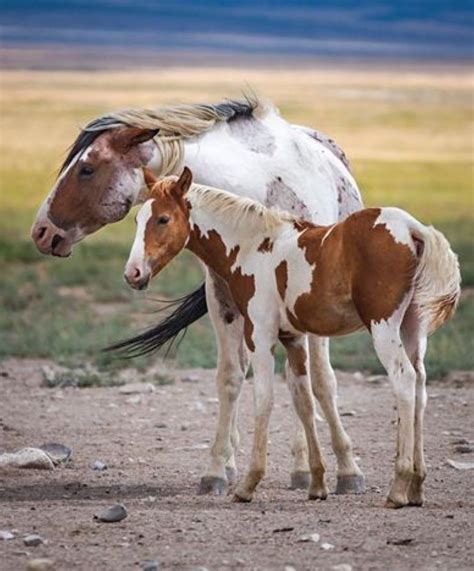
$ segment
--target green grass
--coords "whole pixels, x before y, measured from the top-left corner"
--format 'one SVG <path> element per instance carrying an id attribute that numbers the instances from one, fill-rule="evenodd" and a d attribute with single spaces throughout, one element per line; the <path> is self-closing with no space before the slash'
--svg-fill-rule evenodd
<path id="1" fill-rule="evenodd" d="M 62 151 L 76 134 L 77 126 L 105 110 L 131 104 L 137 97 L 164 98 L 169 88 L 173 101 L 189 91 L 181 80 L 158 86 L 148 84 L 149 76 L 141 79 L 142 85 L 132 90 L 126 78 L 114 78 L 114 89 L 109 88 L 109 78 L 94 76 L 94 89 L 81 92 L 85 79 L 78 75 L 55 76 L 54 86 L 48 76 L 11 78 L 3 93 L 0 153 L 0 356 L 47 357 L 73 368 L 90 362 L 113 376 L 114 369 L 128 364 L 99 349 L 155 324 L 161 317 L 155 297 L 175 298 L 191 291 L 202 281 L 202 269 L 187 252 L 172 263 L 153 284 L 147 296 L 127 289 L 121 276 L 134 234 L 133 216 L 104 229 L 77 246 L 68 261 L 39 256 L 29 238 L 29 228 L 37 208 L 54 181 L 54 176 L 65 155 Z M 294 90 L 272 78 L 272 89 L 284 115 L 294 122 L 316 125 L 334 135 L 350 156 L 356 156 L 354 170 L 367 206 L 395 205 L 406 209 L 425 223 L 431 223 L 444 232 L 459 255 L 464 287 L 474 287 L 473 204 L 473 166 L 469 159 L 472 144 L 469 123 L 471 112 L 470 91 L 465 87 L 434 88 L 431 80 L 423 87 L 400 84 L 401 100 L 337 99 L 331 87 L 308 83 L 303 91 L 314 94 L 299 99 Z M 474 307 L 474 296 L 466 295 L 453 321 L 434 334 L 429 344 L 427 366 L 430 377 L 438 377 L 453 369 L 474 369 L 472 338 Z M 190 327 L 176 355 L 177 365 L 185 367 L 214 367 L 217 347 L 209 320 L 205 318 Z M 369 334 L 360 333 L 332 341 L 332 362 L 337 368 L 382 371 L 374 354 Z M 202 100 L 218 97 L 211 92 L 212 79 L 199 87 Z M 151 358 L 135 359 L 134 366 L 143 369 Z M 215 87 L 223 93 L 231 92 L 231 83 Z"/>

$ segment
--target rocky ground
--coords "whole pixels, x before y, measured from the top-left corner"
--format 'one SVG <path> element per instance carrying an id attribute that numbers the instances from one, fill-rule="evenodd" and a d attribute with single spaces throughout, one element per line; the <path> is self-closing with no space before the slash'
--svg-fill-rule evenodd
<path id="1" fill-rule="evenodd" d="M 393 511 L 382 508 L 391 477 L 395 443 L 394 404 L 386 378 L 368 379 L 359 374 L 340 374 L 340 408 L 367 479 L 368 491 L 360 496 L 331 496 L 323 503 L 308 502 L 303 491 L 289 491 L 291 425 L 288 390 L 282 382 L 278 383 L 270 437 L 269 470 L 252 504 L 232 504 L 230 496 L 214 497 L 196 496 L 196 490 L 207 456 L 216 420 L 217 404 L 212 371 L 172 372 L 176 384 L 156 387 L 152 392 L 125 394 L 118 388 L 46 388 L 39 361 L 9 360 L 1 363 L 0 449 L 7 452 L 57 441 L 73 449 L 71 461 L 50 471 L 8 468 L 0 470 L 0 528 L 7 539 L 0 539 L 0 568 L 5 571 L 39 568 L 31 560 L 48 559 L 52 570 L 124 570 L 145 568 L 145 561 L 159 561 L 161 569 L 278 569 L 282 570 L 330 569 L 345 571 L 364 569 L 472 569 L 474 565 L 473 534 L 473 471 L 454 468 L 447 459 L 466 464 L 474 460 L 470 447 L 474 439 L 472 376 L 455 377 L 449 382 L 432 382 L 426 418 L 426 451 L 429 473 L 426 485 L 427 501 L 425 507 Z M 253 427 L 250 379 L 243 390 L 240 420 L 242 439 L 238 461 L 241 474 L 247 464 Z M 93 517 L 118 502 L 127 508 L 128 516 L 117 523 L 104 523 Z M 321 423 L 322 439 L 328 462 L 330 488 L 335 487 L 335 469 L 326 425 Z M 96 460 L 108 465 L 106 470 L 93 470 L 91 466 Z M 40 539 L 26 539 L 31 534 L 40 535 Z"/>

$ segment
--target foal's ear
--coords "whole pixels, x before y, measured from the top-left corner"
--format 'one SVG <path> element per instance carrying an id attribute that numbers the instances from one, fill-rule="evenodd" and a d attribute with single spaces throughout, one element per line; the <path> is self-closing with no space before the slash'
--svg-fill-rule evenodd
<path id="1" fill-rule="evenodd" d="M 184 196 L 190 187 L 192 183 L 193 176 L 191 171 L 188 167 L 184 167 L 184 170 L 175 184 L 173 190 L 176 193 L 180 196 Z"/>
<path id="2" fill-rule="evenodd" d="M 112 138 L 112 144 L 121 151 L 127 150 L 139 144 L 146 142 L 156 136 L 160 129 L 146 129 L 134 127 L 123 127 L 125 128 L 120 128 L 115 131 Z"/>
<path id="3" fill-rule="evenodd" d="M 158 180 L 154 175 L 151 170 L 147 168 L 143 168 L 144 181 L 149 190 L 152 190 L 154 186 L 158 181 Z"/>

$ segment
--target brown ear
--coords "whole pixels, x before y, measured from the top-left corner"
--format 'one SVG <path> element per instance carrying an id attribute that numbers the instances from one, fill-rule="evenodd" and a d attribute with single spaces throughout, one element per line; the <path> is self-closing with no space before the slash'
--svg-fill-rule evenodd
<path id="1" fill-rule="evenodd" d="M 175 184 L 172 191 L 180 196 L 184 196 L 192 184 L 193 176 L 191 171 L 188 167 L 184 167 L 183 171 L 178 180 Z"/>
<path id="2" fill-rule="evenodd" d="M 143 168 L 144 179 L 145 183 L 149 190 L 152 190 L 154 186 L 158 181 L 158 180 L 154 175 L 151 170 L 147 168 Z"/>
<path id="3" fill-rule="evenodd" d="M 156 136 L 160 129 L 145 129 L 133 127 L 124 127 L 116 130 L 113 136 L 112 143 L 114 146 L 122 151 L 127 150 L 136 145 L 146 142 Z"/>

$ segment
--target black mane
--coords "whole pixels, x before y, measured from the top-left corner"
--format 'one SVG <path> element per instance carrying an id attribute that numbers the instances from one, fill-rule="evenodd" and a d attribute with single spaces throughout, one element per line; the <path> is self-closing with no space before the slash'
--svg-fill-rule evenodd
<path id="1" fill-rule="evenodd" d="M 100 135 L 109 130 L 125 126 L 133 126 L 111 115 L 104 115 L 93 120 L 86 125 L 81 131 L 71 147 L 65 160 L 60 169 L 59 174 L 61 174 L 71 163 L 74 158 L 92 144 Z M 215 104 L 203 104 L 199 106 L 205 108 L 217 113 L 221 120 L 229 122 L 242 117 L 251 117 L 258 104 L 258 100 L 253 97 L 247 97 L 243 100 L 230 100 Z"/>

